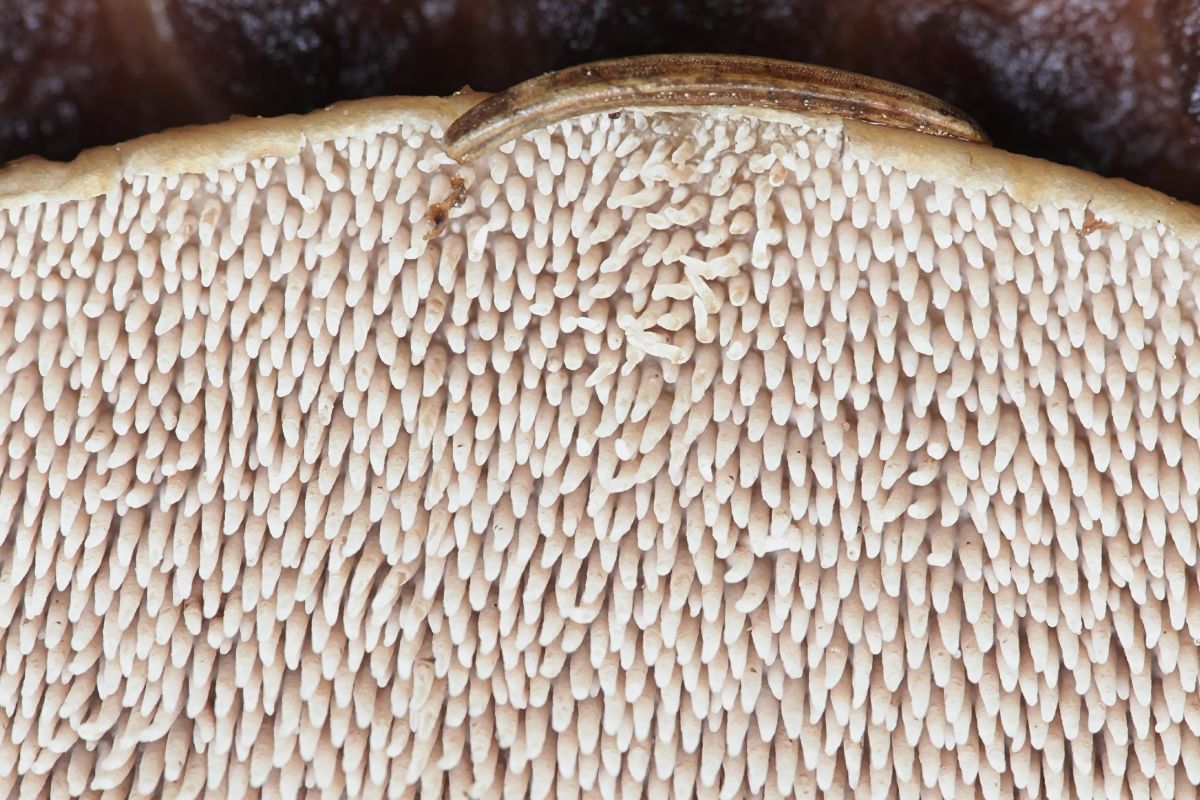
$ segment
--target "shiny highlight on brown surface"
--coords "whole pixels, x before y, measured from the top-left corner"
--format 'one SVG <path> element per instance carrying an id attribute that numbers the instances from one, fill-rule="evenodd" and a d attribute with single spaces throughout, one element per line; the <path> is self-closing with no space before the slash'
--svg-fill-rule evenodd
<path id="1" fill-rule="evenodd" d="M 745 106 L 841 117 L 975 142 L 989 141 L 970 118 L 957 109 L 925 93 L 850 72 L 774 59 L 721 55 L 684 54 L 633 57 L 592 63 L 543 75 L 485 99 L 454 122 L 446 132 L 446 150 L 455 160 L 465 164 L 491 149 L 534 130 L 577 116 L 636 107 Z"/>

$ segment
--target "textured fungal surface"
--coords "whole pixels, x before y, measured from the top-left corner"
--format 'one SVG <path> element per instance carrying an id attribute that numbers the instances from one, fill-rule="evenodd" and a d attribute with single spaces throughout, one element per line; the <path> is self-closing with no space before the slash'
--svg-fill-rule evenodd
<path id="1" fill-rule="evenodd" d="M 1196 568 L 1200 446 L 1197 250 L 1165 226 L 1098 218 L 1086 207 L 1027 206 L 1002 190 L 972 190 L 882 163 L 846 146 L 843 130 L 727 113 L 629 111 L 584 117 L 541 130 L 461 168 L 442 153 L 440 123 L 411 119 L 382 133 L 307 143 L 298 155 L 166 178 L 130 177 L 103 197 L 15 205 L 0 216 L 0 797 L 143 796 L 397 797 L 696 796 L 1188 797 L 1200 781 L 1200 602 Z"/>

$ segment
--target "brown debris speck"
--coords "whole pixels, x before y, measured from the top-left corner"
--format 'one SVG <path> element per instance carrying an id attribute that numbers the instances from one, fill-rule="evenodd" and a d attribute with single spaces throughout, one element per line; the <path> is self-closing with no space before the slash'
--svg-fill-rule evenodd
<path id="1" fill-rule="evenodd" d="M 1113 223 L 1101 220 L 1094 215 L 1089 209 L 1085 213 L 1083 226 L 1081 228 L 1081 233 L 1085 237 L 1099 230 L 1109 230 L 1113 227 Z"/>
<path id="2" fill-rule="evenodd" d="M 449 213 L 451 209 L 461 207 L 465 201 L 467 186 L 465 179 L 456 174 L 450 178 L 450 194 L 441 200 L 431 204 L 427 213 L 426 218 L 431 226 L 425 237 L 428 240 L 438 237 L 444 232 L 449 220 Z"/>

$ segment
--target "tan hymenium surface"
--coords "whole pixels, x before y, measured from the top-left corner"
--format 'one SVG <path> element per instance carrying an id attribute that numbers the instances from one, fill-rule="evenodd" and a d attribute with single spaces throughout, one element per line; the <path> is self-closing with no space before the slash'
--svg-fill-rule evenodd
<path id="1" fill-rule="evenodd" d="M 342 796 L 842 796 L 1189 796 L 1200 779 L 1200 599 L 1197 594 L 1200 403 L 1196 211 L 1143 190 L 975 146 L 826 119 L 703 109 L 599 114 L 552 127 L 463 168 L 443 155 L 440 132 L 473 98 L 373 101 L 275 122 L 248 120 L 152 138 L 66 166 L 27 162 L 0 176 L 0 520 L 0 796 Z"/>

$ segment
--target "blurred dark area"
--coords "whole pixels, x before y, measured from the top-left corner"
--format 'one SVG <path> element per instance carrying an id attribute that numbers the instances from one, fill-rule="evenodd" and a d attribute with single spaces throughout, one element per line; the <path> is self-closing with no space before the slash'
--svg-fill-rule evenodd
<path id="1" fill-rule="evenodd" d="M 61 160 L 90 147 L 181 124 L 220 120 L 234 114 L 265 115 L 307 111 L 340 100 L 386 94 L 448 94 L 466 85 L 493 92 L 540 73 L 598 58 L 657 52 L 724 52 L 779 57 L 854 70 L 926 90 L 971 113 L 998 146 L 1150 185 L 1180 198 L 1200 202 L 1200 0 L 663 0 L 44 0 L 0 0 L 0 163 L 31 153 Z"/>

